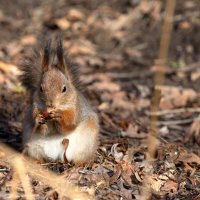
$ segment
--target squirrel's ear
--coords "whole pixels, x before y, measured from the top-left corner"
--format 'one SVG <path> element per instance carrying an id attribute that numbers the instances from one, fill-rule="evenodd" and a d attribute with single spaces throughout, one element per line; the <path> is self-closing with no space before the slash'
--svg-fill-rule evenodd
<path id="1" fill-rule="evenodd" d="M 62 42 L 62 39 L 59 37 L 57 40 L 57 49 L 56 47 L 57 60 L 58 64 L 57 62 L 57 67 L 63 72 L 65 72 L 65 65 L 64 54 Z"/>
<path id="2" fill-rule="evenodd" d="M 45 44 L 43 52 L 42 63 L 42 69 L 43 71 L 47 71 L 48 69 L 50 57 L 51 51 L 51 39 L 48 39 Z"/>

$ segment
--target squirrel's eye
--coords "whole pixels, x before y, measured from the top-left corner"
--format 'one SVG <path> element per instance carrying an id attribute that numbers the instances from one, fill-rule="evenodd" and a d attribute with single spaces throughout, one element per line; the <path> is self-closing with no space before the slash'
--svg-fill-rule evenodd
<path id="1" fill-rule="evenodd" d="M 62 93 L 66 92 L 66 86 L 64 86 L 62 92 Z"/>
<path id="2" fill-rule="evenodd" d="M 40 91 L 43 92 L 43 88 L 44 87 L 40 86 Z"/>

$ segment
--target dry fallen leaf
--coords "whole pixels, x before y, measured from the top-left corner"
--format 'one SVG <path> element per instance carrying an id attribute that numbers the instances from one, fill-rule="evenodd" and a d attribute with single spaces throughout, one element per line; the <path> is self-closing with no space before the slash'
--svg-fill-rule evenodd
<path id="1" fill-rule="evenodd" d="M 67 16 L 69 20 L 74 21 L 82 20 L 86 17 L 85 16 L 80 10 L 76 9 L 70 9 L 68 13 L 68 16 Z"/>
<path id="2" fill-rule="evenodd" d="M 169 86 L 160 86 L 156 88 L 161 91 L 161 95 L 160 106 L 159 104 L 160 109 L 165 109 L 163 110 L 171 109 L 179 107 L 183 107 L 187 105 L 187 103 L 188 103 L 195 100 L 198 96 L 198 93 L 192 89 Z"/>
<path id="3" fill-rule="evenodd" d="M 190 163 L 195 163 L 199 165 L 200 165 L 200 157 L 197 155 L 196 154 L 187 152 L 186 149 L 181 149 L 180 154 L 177 160 L 181 161 L 187 164 L 189 163 L 192 164 Z"/>
<path id="4" fill-rule="evenodd" d="M 190 128 L 189 133 L 187 133 L 185 140 L 186 143 L 193 139 L 194 137 L 195 142 L 198 144 L 200 144 L 200 121 L 199 119 L 195 119 L 197 120 L 194 120 Z"/>
<path id="5" fill-rule="evenodd" d="M 7 73 L 11 73 L 16 76 L 17 75 L 21 74 L 20 73 L 19 69 L 17 68 L 18 67 L 12 64 L 7 63 L 0 61 L 0 69 Z"/>
<path id="6" fill-rule="evenodd" d="M 31 35 L 25 35 L 25 36 L 21 38 L 21 44 L 24 45 L 34 45 L 36 43 L 36 39 L 35 35 L 29 34 Z"/>
<path id="7" fill-rule="evenodd" d="M 151 175 L 147 175 L 149 176 L 145 176 L 145 184 L 146 182 L 148 186 L 149 184 L 149 186 L 153 191 L 158 192 L 160 191 L 162 186 L 163 186 L 164 183 L 165 182 L 159 179 L 154 175 L 155 176 Z"/>
<path id="8" fill-rule="evenodd" d="M 68 48 L 69 54 L 73 56 L 77 55 L 81 56 L 79 55 L 88 55 L 92 56 L 96 54 L 96 50 L 94 44 L 89 41 L 84 39 L 82 39 L 74 41 L 70 47 Z"/>
<path id="9" fill-rule="evenodd" d="M 133 166 L 132 164 L 124 161 L 122 161 L 120 162 L 122 169 L 122 177 L 124 181 L 126 184 L 127 185 L 131 186 L 133 185 L 132 180 L 132 176 L 134 175 L 134 171 Z"/>
<path id="10" fill-rule="evenodd" d="M 200 71 L 196 71 L 192 73 L 191 74 L 191 79 L 192 81 L 196 81 L 200 79 Z"/>
<path id="11" fill-rule="evenodd" d="M 127 189 L 122 187 L 121 189 L 120 187 L 120 195 L 122 199 L 132 199 L 133 198 L 132 194 L 132 190 L 127 190 Z"/>
<path id="12" fill-rule="evenodd" d="M 163 186 L 161 187 L 161 191 L 167 192 L 176 193 L 178 189 L 178 183 L 174 181 L 170 180 L 167 180 L 169 181 L 165 182 Z"/>
<path id="13" fill-rule="evenodd" d="M 121 164 L 119 163 L 116 167 L 114 173 L 113 177 L 112 175 L 111 177 L 109 182 L 111 183 L 109 184 L 113 184 L 113 183 L 118 181 L 116 180 L 120 177 L 122 170 Z"/>
<path id="14" fill-rule="evenodd" d="M 60 18 L 55 20 L 55 24 L 62 30 L 67 30 L 70 26 L 70 22 L 65 18 Z"/>
<path id="15" fill-rule="evenodd" d="M 134 173 L 136 178 L 139 182 L 143 182 L 143 181 L 140 176 L 138 172 L 136 172 Z"/>
<path id="16" fill-rule="evenodd" d="M 112 106 L 115 108 L 122 108 L 128 110 L 133 110 L 135 107 L 134 103 L 129 100 L 128 99 L 126 93 L 122 91 L 118 91 L 120 90 L 120 86 L 116 84 L 115 91 L 113 89 L 113 92 L 116 92 L 112 95 L 114 96 Z"/>
<path id="17" fill-rule="evenodd" d="M 109 104 L 108 102 L 105 102 L 101 103 L 98 107 L 99 110 L 108 110 L 110 105 Z"/>
<path id="18" fill-rule="evenodd" d="M 118 84 L 110 82 L 97 82 L 93 84 L 93 87 L 97 88 L 97 90 L 102 91 L 108 91 L 113 92 L 118 91 L 120 90 L 120 86 Z"/>
<path id="19" fill-rule="evenodd" d="M 134 138 L 138 138 L 142 139 L 143 138 L 147 138 L 148 134 L 147 136 L 147 133 L 141 132 L 139 132 L 139 128 L 137 124 L 129 124 L 129 125 L 126 131 L 122 131 L 121 134 L 122 132 L 122 136 L 126 136 Z"/>
<path id="20" fill-rule="evenodd" d="M 94 57 L 90 57 L 88 61 L 88 64 L 93 67 L 102 67 L 104 64 L 103 60 L 95 56 Z"/>

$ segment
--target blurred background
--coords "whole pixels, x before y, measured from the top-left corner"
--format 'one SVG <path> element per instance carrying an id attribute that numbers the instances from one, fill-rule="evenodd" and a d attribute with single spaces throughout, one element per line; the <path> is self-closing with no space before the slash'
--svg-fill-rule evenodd
<path id="1" fill-rule="evenodd" d="M 85 0 L 58 0 L 60 1 L 46 0 L 42 1 L 36 0 L 31 1 L 21 0 L 11 0 L 7 2 L 1 2 L 0 12 L 1 38 L 1 59 L 8 60 L 17 60 L 17 54 L 21 53 L 26 50 L 28 46 L 34 45 L 42 41 L 49 34 L 54 34 L 58 32 L 62 32 L 65 40 L 65 45 L 70 53 L 75 57 L 78 53 L 82 55 L 90 55 L 92 51 L 95 58 L 94 54 L 99 54 L 100 59 L 107 61 L 105 55 L 109 53 L 111 58 L 112 54 L 126 56 L 124 60 L 128 61 L 131 57 L 132 61 L 136 60 L 135 66 L 137 67 L 138 63 L 151 65 L 154 61 L 157 55 L 159 44 L 159 40 L 161 33 L 161 25 L 164 15 L 164 8 L 166 1 L 127 0 L 121 1 L 113 0 L 109 1 Z M 199 39 L 198 35 L 199 29 L 199 0 L 177 0 L 176 10 L 173 22 L 172 44 L 170 51 L 170 58 L 169 63 L 174 67 L 180 67 L 195 61 L 199 60 Z"/>
<path id="2" fill-rule="evenodd" d="M 78 65 L 81 72 L 81 77 L 85 90 L 85 94 L 99 114 L 101 126 L 101 145 L 109 150 L 115 142 L 122 152 L 126 152 L 129 145 L 136 147 L 146 147 L 148 133 L 151 101 L 155 87 L 154 83 L 155 65 L 159 53 L 160 41 L 165 13 L 165 0 L 72 0 L 11 0 L 1 1 L 0 8 L 0 126 L 0 140 L 10 144 L 19 150 L 21 146 L 20 139 L 23 111 L 26 106 L 24 99 L 26 95 L 17 80 L 18 71 L 17 67 L 20 63 L 29 53 L 33 47 L 39 50 L 46 37 L 62 33 L 64 46 L 74 63 Z M 200 88 L 200 0 L 177 0 L 173 21 L 168 61 L 164 71 L 165 77 L 164 85 L 155 86 L 161 91 L 162 96 L 159 107 L 160 111 L 166 110 L 166 114 L 158 113 L 159 137 L 170 143 L 177 143 L 184 146 L 187 150 L 200 155 L 199 147 L 200 141 L 199 131 L 200 125 L 193 120 L 198 116 L 200 104 L 199 96 Z M 189 137 L 189 142 L 184 144 L 185 137 Z M 192 112 L 186 112 L 185 108 L 192 108 Z M 179 109 L 172 113 L 168 112 L 175 109 Z"/>

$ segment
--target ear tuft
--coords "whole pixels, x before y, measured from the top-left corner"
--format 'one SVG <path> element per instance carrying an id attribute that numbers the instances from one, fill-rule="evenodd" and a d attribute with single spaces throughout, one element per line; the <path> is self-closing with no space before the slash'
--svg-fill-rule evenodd
<path id="1" fill-rule="evenodd" d="M 42 69 L 43 71 L 47 71 L 48 69 L 50 59 L 51 51 L 51 39 L 48 39 L 45 44 L 43 52 L 42 65 Z"/>
<path id="2" fill-rule="evenodd" d="M 65 67 L 64 54 L 63 46 L 61 37 L 58 37 L 57 42 L 56 52 L 57 56 L 57 63 L 58 61 L 57 65 L 60 70 L 64 72 L 65 71 Z"/>

